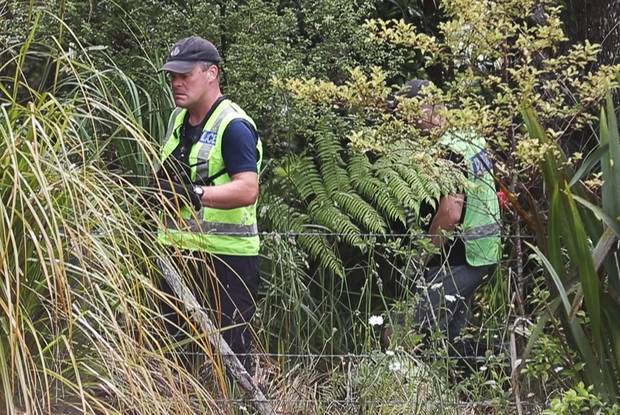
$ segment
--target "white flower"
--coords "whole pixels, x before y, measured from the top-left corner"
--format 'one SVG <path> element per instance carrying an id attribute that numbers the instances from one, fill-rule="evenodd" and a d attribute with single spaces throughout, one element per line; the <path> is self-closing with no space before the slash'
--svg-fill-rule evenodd
<path id="1" fill-rule="evenodd" d="M 395 355 L 394 351 L 388 350 L 385 352 L 386 356 L 393 356 Z"/>
<path id="2" fill-rule="evenodd" d="M 452 302 L 456 301 L 456 297 L 452 295 L 445 295 L 445 300 L 448 302 Z"/>
<path id="3" fill-rule="evenodd" d="M 561 372 L 564 368 L 561 366 L 557 366 L 559 367 L 554 368 L 554 372 L 557 373 Z"/>
<path id="4" fill-rule="evenodd" d="M 401 362 L 397 361 L 394 361 L 390 363 L 388 367 L 389 369 L 390 370 L 394 372 L 398 372 L 402 370 L 402 366 Z"/>
<path id="5" fill-rule="evenodd" d="M 374 315 L 369 318 L 368 322 L 371 326 L 382 325 L 384 321 L 382 316 L 376 316 Z"/>
<path id="6" fill-rule="evenodd" d="M 481 366 L 479 369 L 480 372 L 483 372 L 487 370 L 487 367 L 485 366 Z"/>

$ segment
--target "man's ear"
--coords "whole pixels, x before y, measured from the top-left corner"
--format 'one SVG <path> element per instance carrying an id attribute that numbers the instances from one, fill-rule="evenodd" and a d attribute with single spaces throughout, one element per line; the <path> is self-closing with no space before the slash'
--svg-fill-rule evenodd
<path id="1" fill-rule="evenodd" d="M 209 80 L 212 81 L 217 80 L 219 76 L 219 72 L 220 70 L 219 66 L 215 65 L 212 65 L 209 69 L 210 76 Z"/>

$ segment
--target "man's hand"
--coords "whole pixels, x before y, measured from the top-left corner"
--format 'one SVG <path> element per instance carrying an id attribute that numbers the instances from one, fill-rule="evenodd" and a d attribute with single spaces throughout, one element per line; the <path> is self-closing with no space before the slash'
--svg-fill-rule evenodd
<path id="1" fill-rule="evenodd" d="M 201 198 L 194 190 L 194 186 L 186 184 L 179 183 L 175 181 L 158 178 L 151 185 L 155 193 L 168 200 L 173 201 L 179 198 L 181 199 L 179 204 L 188 205 L 193 206 L 195 210 L 199 210 L 202 206 L 202 202 Z"/>

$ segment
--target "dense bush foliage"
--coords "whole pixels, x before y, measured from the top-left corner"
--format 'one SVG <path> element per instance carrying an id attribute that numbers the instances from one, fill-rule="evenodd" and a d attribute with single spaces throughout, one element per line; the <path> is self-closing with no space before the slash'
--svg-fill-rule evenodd
<path id="1" fill-rule="evenodd" d="M 596 65 L 602 48 L 594 43 L 568 43 L 563 21 L 573 8 L 560 9 L 561 1 L 375 1 L 323 0 L 173 1 L 154 0 L 88 1 L 58 0 L 44 3 L 13 1 L 0 5 L 0 214 L 1 269 L 0 358 L 1 405 L 9 412 L 47 413 L 76 407 L 83 413 L 113 413 L 131 408 L 143 413 L 222 412 L 212 396 L 230 396 L 221 370 L 214 370 L 218 381 L 205 385 L 178 364 L 175 344 L 161 343 L 156 309 L 159 252 L 150 232 L 154 220 L 136 196 L 152 172 L 172 102 L 163 73 L 157 72 L 172 42 L 195 33 L 212 40 L 223 53 L 223 91 L 254 116 L 266 146 L 260 209 L 264 283 L 255 325 L 258 342 L 269 352 L 330 354 L 363 353 L 369 359 L 343 362 L 332 358 L 302 366 L 282 360 L 266 362 L 269 393 L 284 399 L 317 399 L 312 407 L 287 408 L 307 413 L 356 413 L 355 401 L 372 413 L 447 413 L 458 412 L 461 398 L 492 402 L 502 409 L 522 399 L 544 403 L 552 395 L 551 413 L 570 413 L 612 405 L 618 394 L 618 261 L 618 126 L 610 94 L 618 85 L 618 66 Z M 504 231 L 509 238 L 503 262 L 494 279 L 478 295 L 476 337 L 489 348 L 484 360 L 465 367 L 443 358 L 442 338 L 420 352 L 420 335 L 394 318 L 393 350 L 381 351 L 380 334 L 369 318 L 409 315 L 416 299 L 411 291 L 430 245 L 421 230 L 428 219 L 420 216 L 420 206 L 463 188 L 462 172 L 445 159 L 436 134 L 424 135 L 415 126 L 421 104 L 443 102 L 451 128 L 478 130 L 491 140 L 499 182 L 512 203 Z M 432 79 L 437 86 L 419 100 L 396 96 L 404 80 L 413 76 Z M 195 342 L 208 354 L 208 342 L 196 331 Z M 382 398 L 399 402 L 389 409 L 377 404 Z M 512 342 L 512 354 L 500 343 Z M 397 97 L 398 108 L 386 105 Z M 472 375 L 458 380 L 463 369 Z"/>

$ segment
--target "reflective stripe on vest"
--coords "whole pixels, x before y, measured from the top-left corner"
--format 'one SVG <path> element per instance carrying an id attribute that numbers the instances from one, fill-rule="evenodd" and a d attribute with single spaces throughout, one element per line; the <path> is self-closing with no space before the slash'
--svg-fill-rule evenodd
<path id="1" fill-rule="evenodd" d="M 205 182 L 210 176 L 210 164 L 208 161 L 210 158 L 211 152 L 216 145 L 218 139 L 221 139 L 221 134 L 218 133 L 221 126 L 224 121 L 229 118 L 235 118 L 239 113 L 235 104 L 229 102 L 228 106 L 224 100 L 216 109 L 205 125 L 203 135 L 199 141 L 200 145 L 196 147 L 198 149 L 190 151 L 189 164 L 196 167 L 191 172 L 192 176 L 191 178 L 195 183 L 199 183 L 209 184 Z M 208 160 L 205 162 L 201 163 L 200 160 Z"/>
<path id="2" fill-rule="evenodd" d="M 496 223 L 491 224 L 483 225 L 471 228 L 467 230 L 462 233 L 461 238 L 466 241 L 470 241 L 480 239 L 485 237 L 498 235 L 500 233 L 501 229 L 500 225 Z"/>
<path id="3" fill-rule="evenodd" d="M 199 233 L 206 233 L 219 235 L 236 236 L 254 236 L 258 235 L 258 228 L 256 224 L 248 225 L 244 225 L 228 223 L 223 223 L 209 222 L 202 220 L 192 219 L 184 220 L 181 227 L 175 220 L 168 219 L 166 222 L 167 229 L 175 230 L 188 231 Z"/>

